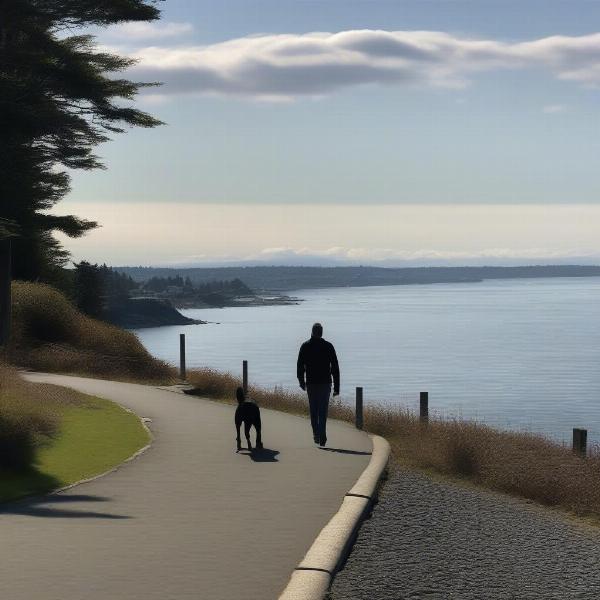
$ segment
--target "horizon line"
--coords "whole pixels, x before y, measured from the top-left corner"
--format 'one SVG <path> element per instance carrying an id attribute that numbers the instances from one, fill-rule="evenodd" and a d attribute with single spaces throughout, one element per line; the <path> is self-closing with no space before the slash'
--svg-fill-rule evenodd
<path id="1" fill-rule="evenodd" d="M 294 269 L 298 268 L 331 269 L 362 268 L 395 269 L 427 269 L 438 268 L 449 269 L 470 268 L 474 269 L 491 268 L 497 269 L 500 268 L 512 269 L 523 268 L 563 268 L 567 267 L 576 268 L 600 268 L 600 258 L 598 264 L 562 263 L 553 263 L 543 264 L 537 263 L 506 265 L 483 264 L 479 265 L 421 265 L 399 266 L 388 266 L 373 264 L 343 264 L 339 265 L 289 264 L 245 264 L 241 263 L 235 264 L 195 265 L 127 265 L 106 265 L 112 268 L 133 268 L 166 269 L 176 270 L 181 269 L 204 269 L 227 268 L 285 268 Z"/>

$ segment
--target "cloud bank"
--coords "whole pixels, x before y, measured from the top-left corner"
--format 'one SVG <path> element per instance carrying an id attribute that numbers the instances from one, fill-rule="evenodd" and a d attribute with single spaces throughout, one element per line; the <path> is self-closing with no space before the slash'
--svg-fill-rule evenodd
<path id="1" fill-rule="evenodd" d="M 176 266 L 253 265 L 311 266 L 353 266 L 364 265 L 385 267 L 499 265 L 550 264 L 598 264 L 600 257 L 597 252 L 582 254 L 580 250 L 559 251 L 546 248 L 488 248 L 475 251 L 443 250 L 439 249 L 401 250 L 389 248 L 339 247 L 321 248 L 300 248 L 282 247 L 266 248 L 257 253 L 240 256 L 225 255 L 217 256 L 196 255 L 172 261 Z"/>
<path id="2" fill-rule="evenodd" d="M 192 33 L 193 29 L 192 23 L 182 22 L 160 22 L 156 23 L 144 22 L 128 22 L 113 26 L 101 35 L 103 38 L 125 42 L 154 41 L 172 38 L 177 38 Z"/>
<path id="3" fill-rule="evenodd" d="M 266 100 L 290 100 L 301 97 L 317 97 L 334 93 L 350 87 L 370 84 L 446 88 L 463 88 L 475 74 L 488 71 L 533 69 L 546 72 L 559 79 L 590 86 L 600 85 L 600 33 L 578 36 L 554 36 L 534 40 L 511 43 L 490 39 L 474 39 L 433 31 L 352 30 L 334 33 L 279 34 L 244 37 L 204 46 L 145 47 L 130 52 L 140 62 L 134 69 L 140 79 L 164 81 L 161 94 L 214 94 Z"/>

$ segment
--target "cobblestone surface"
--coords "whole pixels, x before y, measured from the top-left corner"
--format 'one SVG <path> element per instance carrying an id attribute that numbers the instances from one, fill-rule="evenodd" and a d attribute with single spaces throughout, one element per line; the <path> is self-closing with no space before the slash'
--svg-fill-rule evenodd
<path id="1" fill-rule="evenodd" d="M 379 502 L 371 518 L 363 524 L 357 541 L 345 567 L 336 577 L 331 592 L 331 600 L 498 600 L 503 599 L 542 600 L 600 599 L 600 530 L 573 522 L 558 513 L 507 496 L 434 481 L 424 475 L 399 471 L 391 476 L 381 492 Z"/>

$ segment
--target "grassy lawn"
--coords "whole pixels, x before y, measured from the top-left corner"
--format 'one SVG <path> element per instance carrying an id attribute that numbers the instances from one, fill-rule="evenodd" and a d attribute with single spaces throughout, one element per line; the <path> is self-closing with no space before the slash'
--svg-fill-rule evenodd
<path id="1" fill-rule="evenodd" d="M 75 405 L 66 404 L 57 408 L 61 419 L 60 434 L 46 446 L 38 450 L 36 465 L 35 469 L 23 474 L 0 474 L 0 502 L 32 494 L 46 492 L 104 472 L 120 464 L 149 442 L 149 435 L 136 416 L 110 401 L 78 394 L 80 401 Z"/>

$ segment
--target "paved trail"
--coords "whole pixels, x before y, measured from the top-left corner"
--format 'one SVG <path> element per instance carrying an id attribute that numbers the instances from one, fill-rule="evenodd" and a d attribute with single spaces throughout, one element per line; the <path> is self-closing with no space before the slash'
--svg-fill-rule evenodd
<path id="1" fill-rule="evenodd" d="M 3 506 L 0 511 L 0 598 L 15 600 L 126 600 L 234 600 L 267 600 L 276 598 L 323 526 L 339 508 L 345 494 L 368 464 L 371 442 L 367 436 L 345 424 L 332 422 L 328 434 L 331 446 L 355 453 L 326 451 L 315 448 L 307 420 L 263 409 L 263 438 L 266 448 L 279 452 L 270 461 L 254 462 L 249 455 L 235 453 L 233 407 L 150 387 L 63 376 L 31 374 L 29 379 L 59 384 L 119 402 L 152 421 L 150 427 L 155 438 L 152 447 L 140 457 L 111 474 L 59 494 Z"/>

